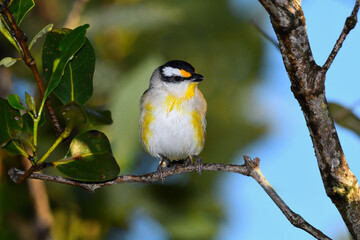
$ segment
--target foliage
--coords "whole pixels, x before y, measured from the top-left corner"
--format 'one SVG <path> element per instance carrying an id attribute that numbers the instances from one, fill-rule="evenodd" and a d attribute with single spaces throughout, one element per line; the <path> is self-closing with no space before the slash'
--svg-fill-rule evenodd
<path id="1" fill-rule="evenodd" d="M 21 104 L 19 96 L 14 94 L 8 96 L 8 100 L 0 99 L 0 109 L 3 114 L 0 119 L 1 133 L 1 146 L 11 154 L 21 154 L 28 158 L 36 168 L 44 163 L 55 149 L 64 139 L 69 137 L 72 130 L 88 122 L 79 120 L 79 115 L 73 113 L 79 110 L 70 109 L 65 115 L 65 130 L 49 148 L 43 156 L 38 156 L 38 138 L 39 124 L 43 116 L 44 105 L 47 98 L 52 92 L 65 104 L 76 103 L 79 109 L 92 96 L 92 79 L 95 62 L 95 56 L 92 46 L 85 36 L 88 25 L 79 26 L 73 30 L 67 29 L 52 29 L 52 25 L 48 25 L 39 32 L 32 41 L 31 45 L 41 36 L 48 32 L 43 49 L 43 58 L 44 74 L 48 82 L 43 98 L 38 103 L 29 93 L 25 94 L 27 108 Z M 67 155 L 45 166 L 55 166 L 64 174 L 77 180 L 90 181 L 104 181 L 116 177 L 120 170 L 112 154 L 106 135 L 100 132 L 92 132 L 79 133 L 72 141 Z M 20 24 L 25 15 L 34 5 L 33 0 L 21 1 L 10 1 L 9 8 L 17 25 Z M 10 36 L 11 20 L 5 20 L 8 16 L 2 15 L 2 26 L 9 25 L 1 30 L 5 36 Z M 28 121 L 32 118 L 33 124 L 26 124 L 27 128 L 23 129 L 23 115 Z M 28 153 L 26 147 L 30 147 L 32 153 Z M 22 116 L 19 110 L 26 111 Z M 19 41 L 14 37 L 13 42 Z M 17 49 L 21 52 L 25 49 Z M 12 64 L 3 64 L 7 66 Z"/>

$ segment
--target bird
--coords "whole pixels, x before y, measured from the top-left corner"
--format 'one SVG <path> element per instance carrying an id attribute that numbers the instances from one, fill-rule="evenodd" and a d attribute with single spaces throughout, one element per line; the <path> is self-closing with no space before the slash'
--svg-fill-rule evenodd
<path id="1" fill-rule="evenodd" d="M 198 173 L 201 175 L 202 161 L 199 155 L 202 151 L 205 144 L 207 103 L 198 87 L 199 82 L 203 81 L 203 75 L 197 73 L 194 67 L 186 61 L 178 60 L 171 60 L 155 69 L 150 79 L 149 88 L 142 94 L 140 102 L 140 118 L 139 125 L 141 142 L 144 148 L 150 155 L 159 160 L 159 165 L 157 169 L 162 179 L 162 169 L 172 167 L 181 164 L 185 165 L 192 164 L 194 157 Z"/>

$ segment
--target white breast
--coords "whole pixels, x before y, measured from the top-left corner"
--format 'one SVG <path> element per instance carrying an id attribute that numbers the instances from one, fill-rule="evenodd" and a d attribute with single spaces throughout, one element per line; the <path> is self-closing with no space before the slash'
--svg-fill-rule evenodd
<path id="1" fill-rule="evenodd" d="M 148 127 L 148 135 L 143 137 L 142 120 L 140 122 L 140 132 L 143 145 L 152 156 L 159 158 L 163 155 L 167 157 L 170 160 L 176 160 L 185 159 L 191 155 L 199 155 L 203 148 L 204 142 L 205 127 L 206 123 L 205 119 L 206 103 L 200 91 L 198 89 L 195 97 L 189 100 L 185 101 L 178 105 L 173 107 L 170 112 L 168 106 L 166 106 L 166 98 L 167 94 L 163 94 L 160 92 L 153 92 L 143 100 L 142 104 L 152 103 L 152 108 L 150 109 L 152 118 Z M 197 124 L 200 129 L 200 140 L 199 137 L 199 132 L 194 125 L 194 110 L 199 114 L 200 118 Z M 147 114 L 142 113 L 141 119 Z M 144 141 L 144 137 L 147 137 L 146 142 Z"/>

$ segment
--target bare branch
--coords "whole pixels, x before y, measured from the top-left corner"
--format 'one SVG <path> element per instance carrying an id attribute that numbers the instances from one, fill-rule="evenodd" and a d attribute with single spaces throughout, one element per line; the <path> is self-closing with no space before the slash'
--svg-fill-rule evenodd
<path id="1" fill-rule="evenodd" d="M 159 172 L 152 172 L 147 174 L 141 175 L 124 175 L 120 176 L 115 179 L 104 182 L 93 183 L 91 182 L 85 182 L 73 180 L 57 176 L 53 176 L 42 174 L 37 173 L 33 173 L 27 178 L 34 179 L 44 180 L 47 181 L 61 183 L 74 186 L 79 187 L 92 192 L 97 189 L 105 186 L 109 186 L 117 184 L 138 182 L 139 183 L 153 183 L 171 176 L 183 173 L 198 171 L 198 167 L 194 165 L 188 165 L 184 166 L 180 165 L 176 165 L 174 168 L 170 168 L 164 169 L 160 176 Z M 249 176 L 249 172 L 248 168 L 244 165 L 218 164 L 212 163 L 202 165 L 202 171 L 218 171 L 239 173 L 240 174 Z M 17 184 L 19 178 L 21 178 L 24 174 L 28 173 L 15 168 L 11 168 L 8 173 L 11 179 Z"/>
<path id="2" fill-rule="evenodd" d="M 259 184 L 284 214 L 290 222 L 292 224 L 296 227 L 302 229 L 307 232 L 313 236 L 317 239 L 331 239 L 325 235 L 320 231 L 311 225 L 299 215 L 292 211 L 281 198 L 267 180 L 264 176 L 260 170 L 259 165 L 260 159 L 256 158 L 252 161 L 248 156 L 244 156 L 245 161 L 245 165 L 251 165 L 250 172 L 250 176 L 258 182 Z"/>
<path id="3" fill-rule="evenodd" d="M 347 163 L 335 126 L 334 121 L 330 112 L 325 94 L 325 82 L 326 70 L 315 63 L 307 34 L 305 19 L 300 0 L 259 0 L 269 14 L 271 22 L 278 39 L 283 61 L 291 83 L 291 90 L 301 106 L 311 137 L 323 183 L 328 196 L 336 206 L 351 234 L 354 239 L 360 239 L 360 189 L 356 177 L 350 169 Z M 352 14 L 355 16 L 359 8 L 359 0 L 357 0 Z M 350 19 L 346 25 L 346 32 L 351 28 L 352 21 L 350 16 Z M 336 54 L 329 59 L 332 61 Z M 331 62 L 325 66 L 330 67 Z M 340 47 L 342 45 L 338 44 L 336 46 Z"/>
<path id="4" fill-rule="evenodd" d="M 302 229 L 318 239 L 325 240 L 331 239 L 328 237 L 319 230 L 315 228 L 300 216 L 292 211 L 281 198 L 272 187 L 261 172 L 259 166 L 260 161 L 259 157 L 252 160 L 249 156 L 244 156 L 245 163 L 241 165 L 224 164 L 210 163 L 202 165 L 202 171 L 214 171 L 231 172 L 249 176 L 255 179 L 275 203 L 290 222 L 292 224 L 296 227 Z M 97 189 L 105 186 L 109 186 L 117 184 L 130 183 L 152 183 L 160 181 L 168 177 L 179 174 L 184 173 L 198 171 L 198 165 L 176 165 L 174 168 L 164 169 L 160 176 L 159 172 L 153 172 L 142 175 L 123 175 L 109 181 L 96 183 L 82 182 L 69 179 L 57 176 L 53 176 L 37 173 L 33 173 L 28 177 L 31 179 L 36 179 L 65 184 L 82 188 L 89 191 L 93 192 Z M 16 182 L 25 172 L 12 167 L 8 173 L 11 179 Z"/>
<path id="5" fill-rule="evenodd" d="M 357 20 L 357 15 L 359 10 L 360 4 L 360 0 L 356 0 L 355 5 L 350 16 L 346 19 L 343 29 L 331 52 L 328 58 L 325 63 L 322 67 L 323 71 L 327 71 L 331 65 L 337 54 L 342 46 L 343 43 L 345 39 L 351 30 L 356 26 Z"/>
<path id="6" fill-rule="evenodd" d="M 253 19 L 251 22 L 251 23 L 262 36 L 263 36 L 269 41 L 279 50 L 279 46 L 277 42 L 266 33 Z"/>

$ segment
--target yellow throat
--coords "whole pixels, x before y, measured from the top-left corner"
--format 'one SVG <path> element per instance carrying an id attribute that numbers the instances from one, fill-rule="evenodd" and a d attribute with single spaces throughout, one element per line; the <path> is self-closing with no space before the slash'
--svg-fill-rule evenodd
<path id="1" fill-rule="evenodd" d="M 186 91 L 184 96 L 179 98 L 174 96 L 170 94 L 167 96 L 165 102 L 167 113 L 171 112 L 174 108 L 174 107 L 178 110 L 180 110 L 180 107 L 183 102 L 189 100 L 195 96 L 196 86 L 197 88 L 198 83 L 192 83 L 190 84 L 189 84 L 188 88 Z"/>

